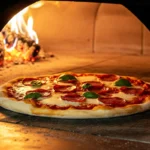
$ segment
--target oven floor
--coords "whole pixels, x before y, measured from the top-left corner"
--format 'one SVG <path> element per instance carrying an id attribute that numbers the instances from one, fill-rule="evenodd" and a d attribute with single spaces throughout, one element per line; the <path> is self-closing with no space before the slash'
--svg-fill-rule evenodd
<path id="1" fill-rule="evenodd" d="M 32 76 L 50 74 L 69 71 L 76 72 L 92 72 L 109 73 L 113 73 L 123 75 L 128 75 L 138 77 L 144 80 L 149 81 L 150 81 L 150 56 L 138 56 L 128 55 L 124 56 L 120 55 L 116 55 L 96 54 L 89 54 L 79 53 L 81 54 L 70 53 L 69 55 L 64 53 L 62 54 L 61 53 L 54 55 L 56 56 L 52 58 L 48 57 L 32 64 L 32 63 L 17 65 L 8 65 L 2 68 L 0 68 L 0 84 L 2 84 L 8 81 L 17 77 L 24 76 Z"/>
<path id="2" fill-rule="evenodd" d="M 127 149 L 134 150 L 137 148 L 141 150 L 146 150 L 150 149 L 150 111 L 124 117 L 111 118 L 107 119 L 83 119 L 79 120 L 75 119 L 71 120 L 67 119 L 61 119 L 38 117 L 31 116 L 20 114 L 6 110 L 0 107 L 0 149 L 8 149 L 21 150 L 25 149 L 32 150 L 42 149 L 47 150 L 55 149 L 68 150 L 92 149 L 97 150 L 118 150 L 122 149 L 123 150 Z M 86 59 L 84 53 L 79 55 L 72 53 L 73 54 L 67 57 L 67 53 L 62 55 L 57 54 L 52 58 L 47 58 L 39 62 L 33 64 L 25 65 L 14 65 L 8 68 L 0 68 L 0 85 L 16 77 L 21 76 L 26 76 L 40 74 L 50 74 L 67 71 L 80 72 L 93 72 L 114 73 L 122 75 L 129 75 L 138 77 L 147 81 L 150 81 L 150 56 L 127 56 L 117 55 L 95 54 L 86 54 Z"/>

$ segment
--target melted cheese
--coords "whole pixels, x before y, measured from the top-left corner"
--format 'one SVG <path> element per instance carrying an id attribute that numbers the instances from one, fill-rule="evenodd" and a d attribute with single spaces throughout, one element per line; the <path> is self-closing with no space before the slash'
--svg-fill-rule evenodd
<path id="1" fill-rule="evenodd" d="M 94 104 L 98 105 L 99 104 L 104 104 L 97 99 L 86 99 L 86 103 L 89 104 Z"/>
<path id="2" fill-rule="evenodd" d="M 50 105 L 65 106 L 69 106 L 70 105 L 75 106 L 79 106 L 80 104 L 80 102 L 72 102 L 63 100 L 59 97 L 63 94 L 55 94 L 53 95 L 51 96 L 53 97 L 50 97 L 42 99 L 41 103 L 44 104 Z M 86 102 L 84 103 L 89 104 L 98 104 L 96 105 L 100 104 L 104 104 L 97 99 L 86 99 Z"/>
<path id="3" fill-rule="evenodd" d="M 74 85 L 71 83 L 69 83 L 65 82 L 67 83 L 63 82 L 57 82 L 57 85 Z"/>
<path id="4" fill-rule="evenodd" d="M 79 106 L 79 102 L 72 102 L 66 101 L 61 99 L 61 95 L 63 94 L 54 93 L 56 94 L 54 94 L 50 97 L 42 99 L 41 103 L 43 104 L 52 105 L 63 106 L 61 107 L 66 106 L 72 105 L 75 106 Z"/>
<path id="5" fill-rule="evenodd" d="M 47 83 L 49 84 L 45 84 L 40 87 L 40 88 L 49 90 L 50 89 L 52 88 L 52 83 Z"/>
<path id="6" fill-rule="evenodd" d="M 24 86 L 20 87 L 14 86 L 13 89 L 16 90 L 16 93 L 21 94 L 23 94 L 25 96 L 27 91 L 35 90 L 33 89 L 35 88 L 28 86 Z"/>
<path id="7" fill-rule="evenodd" d="M 100 79 L 95 76 L 80 76 L 82 77 L 78 77 L 79 82 L 83 82 L 92 81 L 100 81 L 98 80 Z"/>
<path id="8" fill-rule="evenodd" d="M 107 86 L 114 87 L 115 87 L 115 80 L 114 82 L 110 81 L 100 81 Z"/>
<path id="9" fill-rule="evenodd" d="M 136 96 L 133 94 L 126 94 L 122 92 L 118 92 L 120 93 L 116 93 L 111 96 L 114 97 L 118 97 L 128 101 L 130 101 Z"/>

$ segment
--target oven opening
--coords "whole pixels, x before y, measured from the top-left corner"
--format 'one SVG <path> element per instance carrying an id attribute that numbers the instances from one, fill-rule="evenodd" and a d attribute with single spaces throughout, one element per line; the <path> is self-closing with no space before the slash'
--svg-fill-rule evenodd
<path id="1" fill-rule="evenodd" d="M 94 3 L 90 2 L 48 1 L 39 1 L 25 8 L 12 17 L 0 32 L 0 71 L 1 84 L 16 77 L 23 76 L 30 76 L 50 74 L 69 71 L 78 72 L 89 72 L 114 73 L 124 75 L 130 75 L 147 78 L 148 76 L 148 62 L 150 51 L 150 35 L 148 29 L 126 8 L 120 4 Z M 145 69 L 142 68 L 143 65 Z"/>

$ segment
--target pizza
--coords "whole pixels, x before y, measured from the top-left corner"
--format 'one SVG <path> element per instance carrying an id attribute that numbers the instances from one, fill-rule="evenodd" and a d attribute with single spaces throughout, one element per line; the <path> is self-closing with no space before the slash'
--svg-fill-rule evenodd
<path id="1" fill-rule="evenodd" d="M 150 109 L 150 84 L 138 78 L 129 76 L 123 76 L 115 74 L 97 73 L 81 73 L 66 72 L 62 73 L 41 76 L 29 77 L 22 77 L 11 80 L 4 84 L 0 88 L 0 106 L 6 109 L 20 113 L 31 115 L 48 117 L 65 118 L 74 118 L 78 119 L 87 118 L 107 118 L 121 116 L 125 116 L 142 112 Z"/>

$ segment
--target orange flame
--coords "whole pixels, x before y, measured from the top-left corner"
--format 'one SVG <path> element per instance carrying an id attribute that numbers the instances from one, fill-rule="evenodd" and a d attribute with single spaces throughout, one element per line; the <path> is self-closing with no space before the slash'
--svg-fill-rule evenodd
<path id="1" fill-rule="evenodd" d="M 27 20 L 27 23 L 26 23 L 24 18 L 24 14 L 28 12 L 28 8 L 30 7 L 27 7 L 21 11 L 16 15 L 8 22 L 8 26 L 10 27 L 11 31 L 12 32 L 19 35 L 24 35 L 22 36 L 28 37 L 33 40 L 34 40 L 37 45 L 39 41 L 38 38 L 37 34 L 33 29 L 33 20 L 32 16 L 29 16 Z M 14 43 L 13 47 L 17 46 Z"/>
<path id="2" fill-rule="evenodd" d="M 39 41 L 37 34 L 33 29 L 33 17 L 29 15 L 28 10 L 30 6 L 28 7 L 27 7 L 14 16 L 8 23 L 7 25 L 10 29 L 10 36 L 8 31 L 8 37 L 6 38 L 13 42 L 9 45 L 7 40 L 5 39 L 4 39 L 5 57 L 5 61 L 9 62 L 13 61 L 14 62 L 20 60 L 18 61 L 26 60 L 30 59 L 31 56 L 33 51 L 32 49 L 28 47 L 26 48 L 25 44 L 19 41 L 19 37 L 23 37 L 28 38 L 31 40 L 33 40 L 37 45 Z M 24 16 L 26 13 L 29 17 L 28 16 L 27 21 L 25 21 Z M 19 51 L 18 49 L 19 46 Z M 40 6 L 39 4 L 38 6 Z"/>
<path id="3" fill-rule="evenodd" d="M 27 31 L 30 38 L 35 41 L 35 42 L 37 45 L 39 41 L 38 40 L 37 34 L 36 33 L 33 29 L 33 18 L 30 16 L 28 19 L 27 27 Z"/>
<path id="4" fill-rule="evenodd" d="M 28 9 L 28 7 L 27 7 L 21 11 L 12 18 L 8 23 L 8 24 L 10 27 L 12 32 L 16 33 L 17 34 L 21 34 L 25 35 L 26 33 L 26 26 L 27 26 L 24 19 L 23 15 L 26 13 L 27 13 Z"/>

